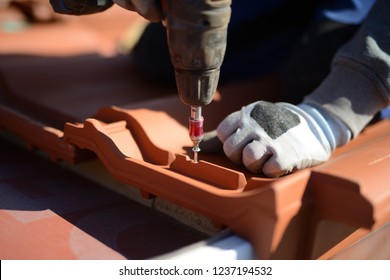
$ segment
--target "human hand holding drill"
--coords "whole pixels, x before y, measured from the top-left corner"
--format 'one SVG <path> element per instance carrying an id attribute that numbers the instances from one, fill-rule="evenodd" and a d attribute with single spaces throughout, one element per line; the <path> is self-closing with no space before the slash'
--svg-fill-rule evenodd
<path id="1" fill-rule="evenodd" d="M 76 15 L 82 15 L 91 14 L 103 11 L 111 7 L 114 3 L 128 10 L 134 11 L 138 13 L 145 18 L 152 22 L 157 22 L 162 20 L 162 9 L 157 0 L 99 0 L 101 1 L 93 0 L 49 0 L 55 12 L 63 14 Z"/>
<path id="2" fill-rule="evenodd" d="M 390 41 L 384 34 L 389 34 L 390 26 L 390 8 L 386 1 L 378 0 L 357 33 L 334 56 L 330 73 L 316 89 L 305 97 L 303 101 L 297 105 L 286 103 L 270 103 L 263 101 L 256 102 L 248 105 L 226 117 L 217 128 L 217 134 L 225 153 L 233 162 L 244 165 L 249 170 L 256 173 L 262 173 L 270 177 L 277 177 L 324 162 L 329 158 L 335 148 L 344 145 L 359 134 L 377 112 L 390 104 Z M 161 11 L 155 1 L 115 0 L 121 6 L 138 12 L 146 18 L 155 21 L 160 21 Z M 51 2 L 82 2 L 88 4 L 94 0 L 51 0 Z"/>

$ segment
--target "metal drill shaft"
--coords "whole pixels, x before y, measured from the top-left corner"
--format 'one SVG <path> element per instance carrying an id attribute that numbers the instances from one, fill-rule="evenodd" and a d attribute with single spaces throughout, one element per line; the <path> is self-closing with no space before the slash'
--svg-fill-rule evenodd
<path id="1" fill-rule="evenodd" d="M 192 119 L 196 120 L 200 120 L 202 117 L 202 107 L 200 106 L 191 106 L 191 113 L 190 115 Z"/>
<path id="2" fill-rule="evenodd" d="M 191 112 L 189 120 L 189 134 L 190 138 L 194 145 L 192 149 L 192 150 L 194 154 L 194 158 L 193 162 L 196 163 L 198 162 L 198 154 L 200 150 L 199 145 L 203 138 L 203 124 L 204 120 L 202 116 L 202 110 L 201 106 L 191 106 Z"/>

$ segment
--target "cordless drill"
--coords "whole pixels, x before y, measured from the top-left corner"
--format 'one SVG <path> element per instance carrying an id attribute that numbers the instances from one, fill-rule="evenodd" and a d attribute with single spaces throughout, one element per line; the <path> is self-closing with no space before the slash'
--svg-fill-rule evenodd
<path id="1" fill-rule="evenodd" d="M 189 122 L 189 135 L 194 145 L 193 149 L 194 155 L 194 162 L 198 161 L 199 144 L 203 137 L 203 120 L 201 106 L 209 104 L 212 100 L 217 87 L 221 67 L 225 54 L 227 38 L 227 29 L 231 13 L 231 0 L 163 0 L 162 3 L 165 16 L 163 23 L 167 31 L 168 46 L 172 63 L 174 67 L 176 82 L 179 95 L 183 103 L 191 106 Z"/>
<path id="2" fill-rule="evenodd" d="M 194 146 L 194 162 L 198 161 L 199 144 L 203 137 L 203 120 L 201 106 L 209 104 L 212 100 L 217 87 L 221 67 L 225 54 L 227 38 L 227 29 L 231 13 L 231 0 L 161 0 L 162 10 L 164 14 L 163 23 L 167 31 L 168 46 L 172 63 L 174 68 L 178 92 L 182 102 L 192 107 L 189 122 L 189 134 Z M 50 0 L 54 10 L 58 13 L 74 15 L 80 15 L 101 12 L 112 6 L 114 2 L 125 4 L 129 1 L 127 8 L 132 7 L 146 5 L 142 0 L 134 0 L 130 1 L 122 0 Z"/>

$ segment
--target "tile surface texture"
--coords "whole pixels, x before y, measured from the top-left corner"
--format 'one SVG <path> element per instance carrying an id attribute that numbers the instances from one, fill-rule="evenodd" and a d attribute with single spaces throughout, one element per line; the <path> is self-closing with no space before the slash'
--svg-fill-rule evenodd
<path id="1" fill-rule="evenodd" d="M 175 89 L 154 84 L 138 74 L 132 55 L 119 54 L 116 50 L 121 34 L 141 21 L 136 15 L 116 9 L 106 14 L 84 18 L 65 18 L 57 23 L 31 25 L 15 33 L 0 32 L 0 47 L 0 129 L 15 134 L 27 144 L 31 151 L 37 149 L 46 152 L 53 162 L 63 161 L 76 166 L 94 159 L 100 161 L 116 182 L 140 189 L 144 197 L 157 197 L 210 218 L 217 225 L 226 226 L 252 243 L 259 258 L 291 259 L 308 258 L 313 259 L 349 256 L 346 250 L 353 244 L 368 244 L 360 241 L 367 235 L 376 240 L 386 232 L 390 217 L 390 190 L 388 186 L 390 170 L 390 121 L 384 120 L 369 127 L 356 139 L 346 146 L 337 150 L 327 163 L 277 179 L 270 179 L 247 172 L 244 168 L 231 164 L 223 154 L 200 154 L 201 161 L 197 164 L 190 162 L 191 142 L 188 137 L 187 125 L 189 108 L 179 102 Z M 49 171 L 35 170 L 37 164 L 19 159 L 26 157 L 16 151 L 9 150 L 5 144 L 1 147 L 9 157 L 2 157 L 1 208 L 2 233 L 0 238 L 11 254 L 3 257 L 40 258 L 92 258 L 97 255 L 106 258 L 146 258 L 143 248 L 158 236 L 162 238 L 151 254 L 172 249 L 171 240 L 196 240 L 200 235 L 192 235 L 182 230 L 182 225 L 169 222 L 164 218 L 94 186 L 69 183 L 52 170 L 57 167 L 42 163 Z M 212 129 L 229 113 L 250 102 L 267 97 L 271 101 L 277 100 L 280 91 L 278 82 L 273 76 L 262 79 L 220 87 L 213 102 L 204 108 L 206 130 Z M 45 238 L 53 248 L 43 248 L 41 243 Z M 27 240 L 20 247 L 8 241 Z M 25 251 L 26 244 L 40 249 Z M 357 252 L 359 248 L 354 245 L 350 252 Z M 360 255 L 375 258 L 373 254 Z"/>

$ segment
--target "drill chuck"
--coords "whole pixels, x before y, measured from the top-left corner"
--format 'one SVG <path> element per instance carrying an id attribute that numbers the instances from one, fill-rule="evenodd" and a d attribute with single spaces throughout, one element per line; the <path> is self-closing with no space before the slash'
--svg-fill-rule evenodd
<path id="1" fill-rule="evenodd" d="M 183 103 L 193 106 L 200 106 L 209 104 L 212 100 L 217 88 L 220 72 L 219 67 L 214 69 L 202 71 L 193 70 L 189 70 L 175 69 L 176 84 L 178 89 L 179 95 Z"/>
<path id="2" fill-rule="evenodd" d="M 168 45 L 171 59 L 175 72 L 176 82 L 180 98 L 185 104 L 193 106 L 200 106 L 205 105 L 211 102 L 217 87 L 221 67 L 225 53 L 227 37 L 227 29 L 231 13 L 231 0 L 165 0 L 163 6 L 165 17 L 163 22 L 167 30 Z"/>

